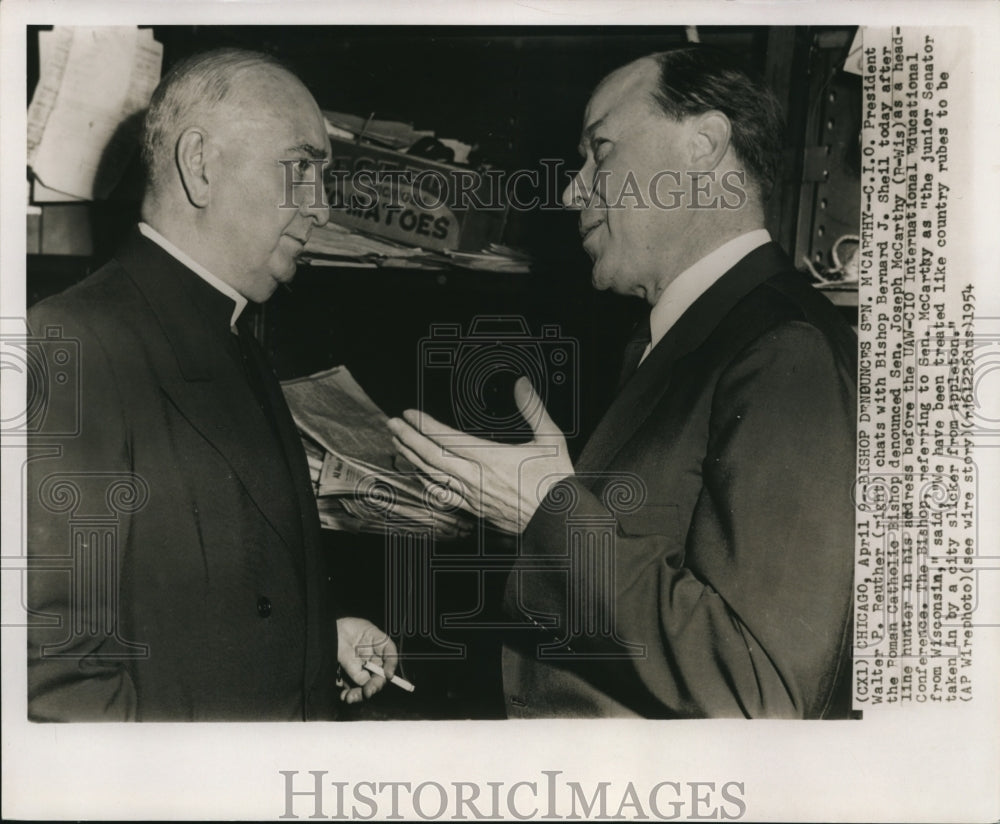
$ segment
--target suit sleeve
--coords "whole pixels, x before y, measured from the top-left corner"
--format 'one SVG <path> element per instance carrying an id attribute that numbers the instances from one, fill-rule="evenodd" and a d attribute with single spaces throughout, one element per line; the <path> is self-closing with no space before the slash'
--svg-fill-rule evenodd
<path id="1" fill-rule="evenodd" d="M 126 504 L 135 490 L 119 391 L 105 347 L 78 315 L 44 303 L 29 313 L 29 324 L 36 341 L 53 332 L 66 342 L 78 365 L 78 380 L 48 384 L 35 433 L 30 436 L 25 495 L 27 504 L 28 712 L 31 721 L 131 720 L 135 717 L 136 695 L 126 662 L 137 650 L 120 645 L 117 582 L 121 579 L 122 557 L 129 540 L 128 504 L 113 510 L 114 529 L 108 530 L 110 501 L 121 494 Z M 43 361 L 52 355 L 52 345 L 45 340 L 35 348 Z"/>
<path id="2" fill-rule="evenodd" d="M 839 365 L 826 338 L 811 325 L 795 322 L 784 324 L 745 348 L 719 377 L 712 402 L 700 492 L 687 530 L 631 537 L 619 529 L 615 545 L 614 614 L 618 639 L 645 646 L 644 654 L 617 660 L 611 656 L 593 670 L 612 675 L 608 688 L 651 714 L 690 717 L 821 717 L 849 648 L 854 516 L 851 496 L 854 476 L 855 404 L 853 378 Z M 541 507 L 523 534 L 528 553 L 565 553 L 566 518 Z M 566 603 L 567 581 L 555 573 L 522 575 L 521 604 L 541 610 Z M 609 516 L 604 504 L 576 478 L 568 481 L 577 500 L 574 517 Z M 605 639 L 574 638 L 573 650 L 592 653 L 614 652 Z"/>

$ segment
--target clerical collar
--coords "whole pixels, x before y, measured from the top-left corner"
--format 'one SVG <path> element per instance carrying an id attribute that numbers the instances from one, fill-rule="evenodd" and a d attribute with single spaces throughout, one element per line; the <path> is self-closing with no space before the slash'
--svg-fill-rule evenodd
<path id="1" fill-rule="evenodd" d="M 248 301 L 231 286 L 214 275 L 145 222 L 139 222 L 138 229 L 145 237 L 154 242 L 211 286 L 233 301 L 235 305 L 231 317 L 230 326 L 234 327 L 240 315 L 247 305 Z"/>
<path id="2" fill-rule="evenodd" d="M 643 360 L 689 307 L 721 277 L 750 252 L 772 240 L 766 228 L 747 232 L 723 244 L 697 261 L 668 284 L 652 309 L 650 316 L 650 327 L 651 339 L 644 355 Z"/>

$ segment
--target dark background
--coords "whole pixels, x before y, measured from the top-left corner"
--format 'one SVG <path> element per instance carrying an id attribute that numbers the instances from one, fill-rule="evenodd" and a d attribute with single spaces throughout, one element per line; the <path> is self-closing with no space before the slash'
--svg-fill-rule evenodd
<path id="1" fill-rule="evenodd" d="M 682 27 L 475 28 L 465 27 L 224 27 L 154 26 L 155 38 L 164 44 L 163 72 L 190 53 L 225 45 L 258 49 L 278 56 L 307 83 L 322 109 L 403 121 L 476 146 L 475 159 L 506 170 L 537 169 L 541 158 L 562 160 L 569 171 L 578 168 L 577 145 L 584 107 L 594 87 L 609 71 L 643 55 L 685 44 Z M 433 324 L 457 324 L 466 332 L 477 315 L 522 316 L 533 335 L 545 324 L 557 324 L 572 353 L 579 378 L 568 392 L 540 386 L 554 420 L 568 431 L 571 454 L 577 453 L 611 397 L 624 340 L 643 307 L 639 301 L 597 292 L 590 286 L 590 262 L 579 246 L 575 213 L 546 210 L 509 215 L 503 241 L 531 253 L 536 262 L 530 274 L 301 267 L 290 291 L 281 290 L 257 315 L 256 328 L 280 378 L 306 375 L 343 362 L 381 408 L 392 416 L 423 399 L 426 407 L 452 423 L 454 400 L 441 376 L 421 395 L 421 342 L 428 339 Z M 768 229 L 786 248 L 823 264 L 833 238 L 856 216 L 857 79 L 840 71 L 853 28 L 701 27 L 701 41 L 736 51 L 768 78 L 787 111 L 786 162 L 768 210 Z M 467 646 L 460 659 L 408 661 L 405 673 L 421 687 L 412 697 L 390 688 L 379 703 L 358 712 L 363 717 L 492 717 L 502 715 L 498 659 L 499 631 L 437 626 L 441 638 Z M 28 303 L 58 291 L 102 265 L 137 216 L 142 176 L 135 160 L 110 200 L 69 209 L 88 209 L 92 248 L 87 255 L 28 255 Z M 347 583 L 343 596 L 353 610 L 384 624 L 384 544 L 381 537 L 328 533 L 333 577 Z M 481 609 L 485 619 L 496 618 L 503 573 L 436 572 L 437 615 Z M 499 416 L 507 413 L 513 375 L 500 371 L 489 388 Z M 37 36 L 28 30 L 28 101 L 37 79 Z M 487 535 L 486 551 L 501 559 L 514 550 L 508 539 Z M 407 639 L 403 653 L 434 651 L 418 639 Z M 818 152 L 831 160 L 819 170 L 802 161 Z M 460 543 L 434 549 L 445 555 L 470 551 Z"/>

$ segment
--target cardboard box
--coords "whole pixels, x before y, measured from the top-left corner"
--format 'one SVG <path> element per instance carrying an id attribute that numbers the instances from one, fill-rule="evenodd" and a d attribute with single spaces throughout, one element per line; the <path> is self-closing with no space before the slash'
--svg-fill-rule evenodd
<path id="1" fill-rule="evenodd" d="M 436 251 L 479 251 L 502 240 L 507 211 L 497 177 L 490 177 L 477 170 L 425 159 L 388 149 L 331 137 L 332 161 L 326 170 L 325 186 L 331 205 L 331 220 L 341 225 L 408 245 Z"/>

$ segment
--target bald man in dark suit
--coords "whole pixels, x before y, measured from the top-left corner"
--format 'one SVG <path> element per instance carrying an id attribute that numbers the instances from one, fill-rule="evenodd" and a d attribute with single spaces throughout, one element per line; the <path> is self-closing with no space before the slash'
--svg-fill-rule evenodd
<path id="1" fill-rule="evenodd" d="M 58 420 L 78 414 L 79 434 L 56 439 L 29 464 L 28 514 L 29 588 L 29 717 L 35 720 L 295 720 L 335 718 L 339 700 L 358 702 L 380 690 L 386 680 L 363 669 L 365 662 L 395 669 L 394 643 L 368 621 L 339 615 L 321 550 L 319 522 L 304 453 L 281 390 L 242 316 L 248 301 L 262 302 L 295 274 L 297 256 L 313 228 L 328 221 L 328 208 L 309 186 L 290 192 L 283 174 L 291 169 L 305 180 L 330 153 L 323 118 L 309 91 L 290 72 L 264 55 L 232 49 L 197 55 L 174 68 L 155 91 L 146 119 L 143 151 L 149 179 L 140 224 L 108 264 L 78 285 L 32 308 L 28 319 L 33 332 L 79 342 L 79 393 L 52 393 L 48 413 Z"/>

